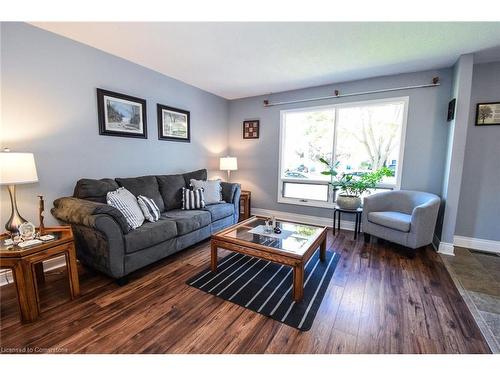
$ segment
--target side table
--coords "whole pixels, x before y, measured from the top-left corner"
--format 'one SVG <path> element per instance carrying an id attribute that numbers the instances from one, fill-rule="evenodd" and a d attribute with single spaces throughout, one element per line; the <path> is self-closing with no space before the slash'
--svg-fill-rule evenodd
<path id="1" fill-rule="evenodd" d="M 40 313 L 40 304 L 38 290 L 38 283 L 44 281 L 42 262 L 58 256 L 64 255 L 65 257 L 68 274 L 71 298 L 73 299 L 79 296 L 80 292 L 75 249 L 72 231 L 70 226 L 64 226 L 62 227 L 52 227 L 44 228 L 44 235 L 49 234 L 53 235 L 55 239 L 23 249 L 15 245 L 8 246 L 4 244 L 4 240 L 10 238 L 7 233 L 0 235 L 0 268 L 8 268 L 12 270 L 14 280 L 16 287 L 18 300 L 22 322 L 31 322 L 37 319 Z"/>
<path id="2" fill-rule="evenodd" d="M 251 217 L 251 192 L 249 191 L 243 190 L 241 191 L 240 200 L 240 212 L 239 221 L 245 220 Z"/>
<path id="3" fill-rule="evenodd" d="M 335 204 L 333 215 L 333 233 L 335 236 L 335 231 L 336 225 L 339 232 L 340 230 L 341 213 L 355 214 L 355 222 L 354 239 L 358 239 L 357 238 L 358 233 L 361 233 L 361 225 L 363 209 L 361 207 L 355 210 L 343 209 L 336 205 Z M 338 215 L 338 220 L 337 218 Z"/>

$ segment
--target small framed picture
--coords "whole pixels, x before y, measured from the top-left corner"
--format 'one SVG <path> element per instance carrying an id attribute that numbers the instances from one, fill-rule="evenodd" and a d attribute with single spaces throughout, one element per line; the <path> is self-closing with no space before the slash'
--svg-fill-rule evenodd
<path id="1" fill-rule="evenodd" d="M 500 102 L 493 102 L 491 103 L 481 103 L 477 104 L 476 113 L 476 121 L 475 125 L 477 126 L 500 125 Z"/>
<path id="2" fill-rule="evenodd" d="M 455 113 L 456 97 L 449 102 L 448 109 L 447 120 L 448 122 L 453 120 L 455 116 Z"/>
<path id="3" fill-rule="evenodd" d="M 147 138 L 146 100 L 127 95 L 105 90 L 97 88 L 97 97 L 99 128 L 99 134 L 102 135 L 127 137 L 142 138 Z"/>
<path id="4" fill-rule="evenodd" d="M 157 104 L 158 137 L 159 140 L 163 140 L 185 142 L 190 142 L 190 112 L 188 111 L 163 105 Z"/>
<path id="5" fill-rule="evenodd" d="M 243 121 L 243 138 L 246 139 L 258 139 L 259 137 L 259 127 L 260 121 L 258 120 L 245 120 L 247 121 Z"/>

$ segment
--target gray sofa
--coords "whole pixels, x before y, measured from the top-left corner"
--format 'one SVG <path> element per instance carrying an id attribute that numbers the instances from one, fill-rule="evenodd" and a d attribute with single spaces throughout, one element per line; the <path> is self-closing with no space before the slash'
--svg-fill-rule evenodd
<path id="1" fill-rule="evenodd" d="M 379 193 L 364 198 L 362 223 L 365 236 L 365 241 L 369 241 L 369 236 L 371 235 L 414 249 L 430 244 L 432 241 L 440 204 L 440 198 L 436 195 L 429 193 L 417 191 L 400 190 Z"/>
<path id="2" fill-rule="evenodd" d="M 188 187 L 190 179 L 207 180 L 207 171 L 204 169 L 184 174 L 94 180 L 90 179 L 82 179 L 77 182 L 73 196 L 60 198 L 54 201 L 54 208 L 50 211 L 60 222 L 71 225 L 74 233 L 78 259 L 82 263 L 117 279 L 119 284 L 126 283 L 126 275 L 134 271 L 210 237 L 213 233 L 238 222 L 239 214 L 240 185 L 222 182 L 222 203 L 207 205 L 203 210 L 182 210 L 182 187 Z M 135 195 L 142 195 L 152 198 L 162 212 L 160 220 L 156 222 L 146 222 L 138 228 L 130 230 L 123 214 L 115 208 L 106 204 L 106 193 L 123 186 Z"/>

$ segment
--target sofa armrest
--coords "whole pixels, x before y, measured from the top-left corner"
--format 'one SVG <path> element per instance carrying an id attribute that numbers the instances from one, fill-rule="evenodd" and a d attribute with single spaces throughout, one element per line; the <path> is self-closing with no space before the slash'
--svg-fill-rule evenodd
<path id="1" fill-rule="evenodd" d="M 124 234 L 128 233 L 131 229 L 124 216 L 119 210 L 109 205 L 72 197 L 63 197 L 54 201 L 54 208 L 52 208 L 51 213 L 59 220 L 66 223 L 84 226 L 100 230 L 98 217 L 109 216 L 120 227 L 120 231 Z"/>
<path id="2" fill-rule="evenodd" d="M 221 182 L 222 192 L 222 199 L 228 203 L 234 204 L 234 213 L 235 211 L 234 218 L 236 224 L 239 219 L 239 206 L 241 191 L 241 184 L 236 183 Z"/>
<path id="3" fill-rule="evenodd" d="M 120 211 L 108 205 L 71 197 L 66 197 L 55 200 L 51 212 L 57 219 L 72 226 L 79 261 L 114 278 L 119 278 L 125 275 L 124 264 L 124 234 L 128 233 L 130 228 L 123 215 Z"/>
<path id="4" fill-rule="evenodd" d="M 221 182 L 222 192 L 222 199 L 228 203 L 234 203 L 237 201 L 239 201 L 239 197 L 241 190 L 240 184 L 234 183 Z"/>

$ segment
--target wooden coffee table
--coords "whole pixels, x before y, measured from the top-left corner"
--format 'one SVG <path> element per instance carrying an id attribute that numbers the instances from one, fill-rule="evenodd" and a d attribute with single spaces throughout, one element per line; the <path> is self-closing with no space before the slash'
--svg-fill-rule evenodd
<path id="1" fill-rule="evenodd" d="M 301 301 L 303 297 L 304 273 L 304 266 L 319 247 L 321 261 L 326 260 L 326 240 L 327 228 L 323 227 L 281 220 L 277 219 L 277 224 L 282 230 L 283 238 L 277 238 L 272 235 L 256 234 L 264 223 L 265 217 L 254 216 L 213 235 L 211 241 L 211 270 L 217 273 L 218 247 L 231 251 L 270 261 L 293 268 L 293 283 L 292 296 L 295 301 Z"/>

